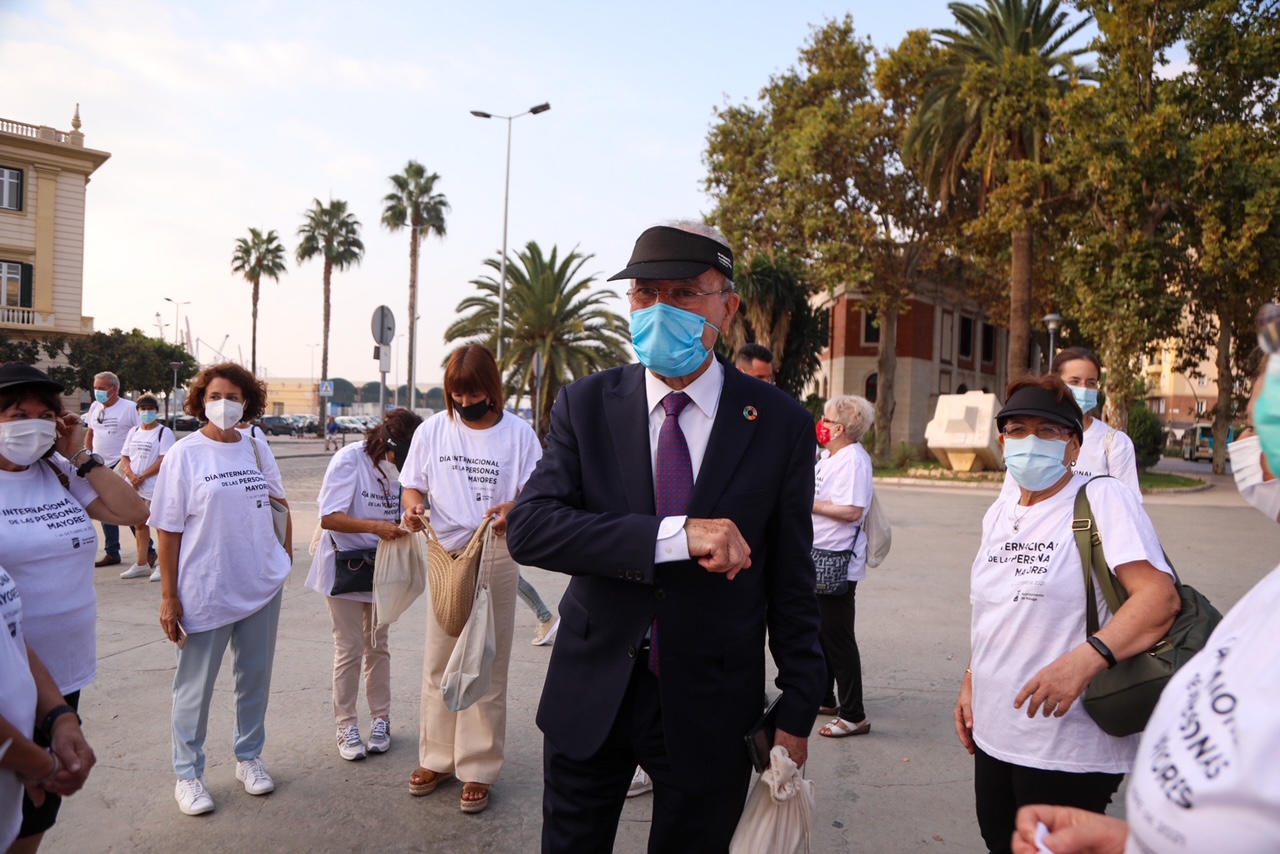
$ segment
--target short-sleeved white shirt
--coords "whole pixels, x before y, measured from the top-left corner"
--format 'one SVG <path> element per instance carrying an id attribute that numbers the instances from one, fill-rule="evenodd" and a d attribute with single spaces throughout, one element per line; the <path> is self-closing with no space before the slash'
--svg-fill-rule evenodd
<path id="1" fill-rule="evenodd" d="M 388 464 L 385 468 L 374 464 L 361 442 L 342 447 L 332 457 L 325 474 L 317 501 L 319 517 L 334 513 L 344 513 L 356 519 L 398 522 L 401 514 L 400 483 L 387 469 L 395 470 Z M 335 551 L 376 548 L 379 541 L 378 535 L 365 533 L 344 533 L 325 530 L 322 534 L 305 583 L 308 588 L 328 596 L 333 587 L 335 572 Z M 372 592 L 346 594 L 336 597 L 372 603 Z"/>
<path id="2" fill-rule="evenodd" d="M 53 470 L 43 459 L 19 472 L 0 471 L 0 559 L 23 593 L 25 638 L 46 666 L 63 694 L 69 694 L 90 685 L 96 676 L 96 595 L 94 587 L 94 560 L 98 543 L 97 532 L 85 509 L 99 497 L 89 482 L 77 476 L 68 461 L 56 454 L 49 460 L 68 478 L 69 488 L 64 488 Z"/>
<path id="3" fill-rule="evenodd" d="M 1126 813 L 1130 826 L 1127 854 L 1154 852 L 1230 852 L 1234 854 L 1262 854 L 1280 849 L 1280 716 L 1276 710 L 1280 695 L 1280 632 L 1276 629 L 1280 607 L 1280 570 L 1278 566 L 1237 603 L 1214 631 L 1204 649 L 1176 673 L 1166 687 L 1144 733 L 1129 784 Z"/>
<path id="4" fill-rule="evenodd" d="M 131 429 L 127 435 L 121 454 L 129 458 L 131 470 L 136 474 L 145 471 L 153 465 L 157 459 L 166 455 L 175 442 L 174 432 L 169 428 L 158 423 L 155 427 L 149 430 L 140 425 Z M 149 500 L 153 497 L 155 483 L 155 475 L 144 480 L 138 490 L 140 497 Z"/>
<path id="5" fill-rule="evenodd" d="M 170 450 L 157 477 L 148 524 L 159 530 L 182 534 L 178 565 L 178 591 L 184 614 L 181 622 L 188 633 L 208 631 L 235 622 L 257 611 L 281 589 L 290 571 L 290 559 L 275 536 L 268 496 L 285 497 L 279 469 L 265 442 L 240 434 L 239 442 L 219 443 L 197 431 L 177 441 Z M 260 447 L 261 471 L 254 453 L 255 442 Z"/>
<path id="6" fill-rule="evenodd" d="M 34 731 L 37 700 L 37 690 L 30 669 L 22 622 L 22 599 L 15 582 L 4 568 L 0 566 L 0 716 L 20 732 L 30 737 Z M 0 850 L 7 850 L 17 837 L 21 825 L 23 785 L 14 771 L 0 768 Z"/>
<path id="7" fill-rule="evenodd" d="M 1076 478 L 1083 482 L 1100 475 L 1109 475 L 1116 478 L 1131 488 L 1141 504 L 1143 500 L 1137 474 L 1135 449 L 1131 439 L 1122 431 L 1111 427 L 1098 418 L 1093 418 L 1090 425 L 1085 431 L 1080 451 L 1072 471 Z M 1007 471 L 1002 487 L 1002 498 L 1009 494 L 1016 503 L 1020 494 L 1018 485 Z"/>
<path id="8" fill-rule="evenodd" d="M 827 455 L 817 462 L 815 469 L 815 501 L 828 501 L 839 505 L 860 507 L 866 510 L 870 505 L 873 491 L 871 458 L 859 442 L 843 447 L 838 453 Z M 847 575 L 849 581 L 865 580 L 867 551 L 865 535 L 861 532 L 861 523 L 848 523 L 813 512 L 812 517 L 814 533 L 813 547 L 829 551 L 854 550 Z"/>
<path id="9" fill-rule="evenodd" d="M 424 421 L 416 430 L 401 473 L 401 484 L 430 496 L 432 526 L 447 550 L 463 548 L 482 522 L 484 511 L 497 504 L 515 500 L 541 457 L 542 450 L 532 427 L 509 411 L 504 411 L 498 423 L 487 429 L 471 428 L 445 410 Z"/>
<path id="10" fill-rule="evenodd" d="M 109 407 L 95 401 L 91 405 L 85 417 L 86 428 L 93 434 L 93 451 L 103 457 L 108 466 L 114 466 L 119 461 L 127 434 L 134 427 L 140 424 L 135 402 L 122 397 Z"/>
<path id="11" fill-rule="evenodd" d="M 1132 766 L 1139 736 L 1116 738 L 1103 733 L 1077 700 L 1064 717 L 1026 717 L 1026 706 L 1016 710 L 1012 704 L 1018 692 L 1039 670 L 1086 641 L 1085 590 L 1082 565 L 1072 530 L 1075 495 L 1085 482 L 1073 477 L 1059 493 L 1027 508 L 1000 496 L 984 517 L 982 541 L 971 570 L 971 625 L 974 739 L 985 752 L 999 760 L 1026 767 L 1073 772 L 1127 773 Z M 1099 479 L 1088 487 L 1088 497 L 1102 536 L 1104 554 L 1111 568 L 1142 559 L 1171 575 L 1154 528 L 1131 489 L 1112 479 Z M 1112 618 L 1098 585 L 1093 585 L 1101 626 Z"/>

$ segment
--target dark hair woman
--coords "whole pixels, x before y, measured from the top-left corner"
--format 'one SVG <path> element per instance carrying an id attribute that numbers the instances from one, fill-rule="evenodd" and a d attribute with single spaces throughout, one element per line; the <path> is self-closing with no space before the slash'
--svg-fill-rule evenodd
<path id="1" fill-rule="evenodd" d="M 346 760 L 362 759 L 369 753 L 384 753 L 390 745 L 391 666 L 387 626 L 375 627 L 372 592 L 333 593 L 338 552 L 377 548 L 378 540 L 394 540 L 409 533 L 400 526 L 401 490 L 396 466 L 404 464 L 414 433 L 423 419 L 408 409 L 400 408 L 387 412 L 381 423 L 367 431 L 364 444 L 343 446 L 330 460 L 317 498 L 321 529 L 325 530 L 316 548 L 305 586 L 326 596 L 334 636 L 333 701 L 339 754 Z M 362 670 L 370 716 L 370 735 L 366 749 L 358 728 L 357 701 Z"/>
<path id="2" fill-rule="evenodd" d="M 507 551 L 505 536 L 507 517 L 541 455 L 541 446 L 529 425 L 502 407 L 504 396 L 496 362 L 486 347 L 471 345 L 459 348 L 448 359 L 444 381 L 446 410 L 425 421 L 417 430 L 402 472 L 405 525 L 416 532 L 425 528 L 426 498 L 430 494 L 431 524 L 447 550 L 461 549 L 488 516 L 495 536 L 481 561 L 492 562 L 490 586 L 496 624 L 496 652 L 489 691 L 475 704 L 457 713 L 449 711 L 442 700 L 441 681 L 456 639 L 446 634 L 428 609 L 421 703 L 419 765 L 410 779 L 410 794 L 427 795 L 452 775 L 465 781 L 460 805 L 463 812 L 479 812 L 487 807 L 489 786 L 497 780 L 503 767 L 506 720 L 506 683 L 511 651 L 519 568 Z"/>

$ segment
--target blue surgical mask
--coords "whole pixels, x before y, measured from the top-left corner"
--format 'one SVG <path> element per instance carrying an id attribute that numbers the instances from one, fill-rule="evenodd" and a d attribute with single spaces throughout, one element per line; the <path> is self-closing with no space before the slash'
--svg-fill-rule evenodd
<path id="1" fill-rule="evenodd" d="M 1095 408 L 1098 403 L 1098 390 L 1090 388 L 1073 386 L 1069 386 L 1070 391 L 1083 412 L 1087 413 Z"/>
<path id="2" fill-rule="evenodd" d="M 142 423 L 147 425 L 154 423 L 158 417 L 158 412 L 154 410 L 139 410 L 139 416 Z"/>
<path id="3" fill-rule="evenodd" d="M 1280 353 L 1269 356 L 1267 369 L 1262 381 L 1264 385 L 1254 405 L 1253 421 L 1263 452 L 1272 471 L 1280 471 Z"/>
<path id="4" fill-rule="evenodd" d="M 109 392 L 102 390 L 94 390 L 94 398 L 99 403 L 105 404 L 109 398 Z"/>
<path id="5" fill-rule="evenodd" d="M 707 358 L 709 350 L 702 342 L 703 327 L 712 325 L 698 314 L 659 302 L 653 306 L 635 311 L 631 315 L 632 344 L 642 364 L 659 376 L 674 378 L 687 376 L 699 368 Z"/>
<path id="6" fill-rule="evenodd" d="M 1066 440 L 1046 440 L 1033 435 L 1018 439 L 1005 438 L 1004 455 L 1007 470 L 1018 485 L 1033 492 L 1044 490 L 1056 484 L 1069 470 L 1064 462 L 1067 444 Z"/>

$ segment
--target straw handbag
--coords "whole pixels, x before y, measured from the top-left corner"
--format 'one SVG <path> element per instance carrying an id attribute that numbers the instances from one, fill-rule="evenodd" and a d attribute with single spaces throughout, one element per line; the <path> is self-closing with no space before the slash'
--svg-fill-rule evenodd
<path id="1" fill-rule="evenodd" d="M 486 518 L 461 551 L 451 554 L 444 548 L 433 528 L 427 522 L 427 573 L 432 607 L 437 621 L 446 634 L 457 638 L 466 624 L 473 608 L 478 574 L 485 536 L 491 519 Z"/>

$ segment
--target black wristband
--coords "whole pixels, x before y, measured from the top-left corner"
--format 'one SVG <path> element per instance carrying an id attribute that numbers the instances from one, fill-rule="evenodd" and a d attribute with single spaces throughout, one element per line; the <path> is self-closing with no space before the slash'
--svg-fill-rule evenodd
<path id="1" fill-rule="evenodd" d="M 76 716 L 78 722 L 82 722 L 75 708 L 67 704 L 61 704 L 50 710 L 44 717 L 41 722 L 40 728 L 48 740 L 52 741 L 52 728 L 57 719 L 63 715 L 67 714 L 71 714 Z"/>
<path id="2" fill-rule="evenodd" d="M 1087 638 L 1087 643 L 1106 660 L 1108 670 L 1114 668 L 1117 663 L 1115 656 L 1108 646 L 1095 635 Z"/>

